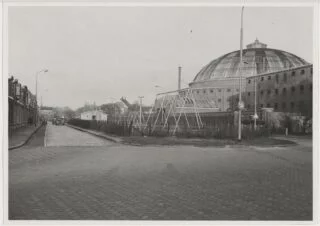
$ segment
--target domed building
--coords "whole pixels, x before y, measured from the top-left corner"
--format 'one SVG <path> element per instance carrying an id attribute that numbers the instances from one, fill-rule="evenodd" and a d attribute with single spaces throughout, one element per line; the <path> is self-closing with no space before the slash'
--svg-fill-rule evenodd
<path id="1" fill-rule="evenodd" d="M 247 49 L 243 49 L 243 67 L 240 69 L 239 65 L 240 61 L 240 51 L 235 51 L 224 55 L 212 61 L 201 69 L 194 79 L 189 85 L 192 88 L 195 95 L 204 95 L 215 100 L 218 111 L 230 111 L 235 110 L 238 102 L 239 88 L 239 77 L 241 74 L 242 80 L 242 85 L 243 99 L 246 109 L 252 109 L 254 105 L 254 85 L 256 85 L 257 104 L 258 108 L 272 108 L 276 111 L 281 111 L 298 112 L 301 107 L 305 109 L 308 104 L 308 111 L 310 114 L 310 106 L 312 111 L 312 88 L 312 65 L 296 55 L 280 50 L 267 48 L 266 44 L 260 42 L 257 38 L 253 43 L 247 45 Z M 296 90 L 291 93 L 288 93 L 292 90 Z M 287 92 L 285 95 L 281 92 Z M 295 98 L 294 100 L 289 98 Z"/>

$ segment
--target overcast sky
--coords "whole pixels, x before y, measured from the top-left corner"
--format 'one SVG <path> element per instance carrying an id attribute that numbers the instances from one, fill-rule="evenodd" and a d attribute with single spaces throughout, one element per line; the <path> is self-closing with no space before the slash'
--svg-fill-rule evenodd
<path id="1" fill-rule="evenodd" d="M 39 96 L 42 96 L 43 104 L 49 106 L 68 106 L 74 109 L 81 106 L 86 102 L 106 103 L 124 96 L 131 102 L 138 100 L 138 96 L 144 96 L 144 103 L 151 104 L 157 92 L 173 90 L 177 89 L 178 65 L 182 66 L 183 87 L 193 80 L 198 71 L 212 60 L 226 53 L 239 49 L 240 23 L 241 7 L 103 7 L 54 7 L 9 7 L 9 73 L 15 76 L 34 93 L 35 87 L 35 73 L 43 68 L 48 68 L 48 73 L 39 75 Z M 303 58 L 312 64 L 312 24 L 313 12 L 312 8 L 258 8 L 246 7 L 244 17 L 244 45 L 252 42 L 257 38 L 271 48 L 285 50 Z"/>

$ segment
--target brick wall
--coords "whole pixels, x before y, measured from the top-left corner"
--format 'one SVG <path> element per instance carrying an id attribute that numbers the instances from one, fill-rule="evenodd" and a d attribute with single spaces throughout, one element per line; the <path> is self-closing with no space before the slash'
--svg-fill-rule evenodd
<path id="1" fill-rule="evenodd" d="M 272 73 L 264 74 L 246 78 L 246 91 L 243 95 L 247 97 L 246 108 L 253 109 L 254 105 L 254 99 L 255 95 L 254 90 L 255 81 L 256 81 L 257 99 L 257 109 L 264 108 L 273 108 L 277 112 L 283 112 L 300 113 L 307 116 L 312 116 L 312 65 L 310 65 L 301 67 Z"/>

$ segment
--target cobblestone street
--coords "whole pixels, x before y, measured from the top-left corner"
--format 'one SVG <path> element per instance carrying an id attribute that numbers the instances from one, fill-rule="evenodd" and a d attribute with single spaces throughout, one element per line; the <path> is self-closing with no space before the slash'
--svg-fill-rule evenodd
<path id="1" fill-rule="evenodd" d="M 45 142 L 46 146 L 29 145 L 9 152 L 9 219 L 53 219 L 128 220 L 312 220 L 312 154 L 311 139 L 296 146 L 263 148 L 253 147 L 204 148 L 187 146 L 167 146 L 143 147 L 122 145 L 109 142 L 64 126 L 53 126 L 49 125 L 46 132 Z"/>

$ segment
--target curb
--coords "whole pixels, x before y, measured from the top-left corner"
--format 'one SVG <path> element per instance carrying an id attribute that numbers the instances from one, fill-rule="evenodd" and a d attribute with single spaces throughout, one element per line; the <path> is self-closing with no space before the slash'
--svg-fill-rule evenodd
<path id="1" fill-rule="evenodd" d="M 115 143 L 119 143 L 121 142 L 111 137 L 104 135 L 93 132 L 89 130 L 74 126 L 69 124 L 64 124 L 69 127 L 80 131 L 85 132 L 98 137 L 101 138 L 111 141 Z"/>
<path id="2" fill-rule="evenodd" d="M 28 137 L 25 141 L 15 146 L 13 146 L 9 147 L 9 150 L 11 150 L 19 148 L 23 146 L 28 143 L 28 142 L 37 131 L 43 126 L 45 125 L 43 124 L 42 124 L 36 128 Z"/>

